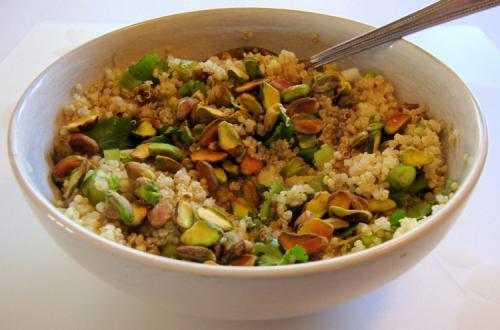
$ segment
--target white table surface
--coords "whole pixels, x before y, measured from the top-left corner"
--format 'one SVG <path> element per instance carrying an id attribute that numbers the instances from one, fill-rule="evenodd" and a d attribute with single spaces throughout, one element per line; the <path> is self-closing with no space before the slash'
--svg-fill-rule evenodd
<path id="1" fill-rule="evenodd" d="M 317 314 L 293 319 L 261 322 L 231 322 L 191 318 L 166 312 L 114 289 L 88 273 L 62 252 L 51 240 L 34 218 L 15 182 L 8 163 L 5 142 L 0 143 L 0 205 L 2 226 L 0 232 L 0 329 L 300 329 L 500 329 L 500 259 L 499 254 L 500 222 L 496 208 L 500 194 L 500 181 L 497 173 L 500 166 L 500 117 L 498 109 L 500 91 L 499 8 L 414 35 L 408 38 L 434 54 L 455 70 L 471 88 L 481 103 L 489 125 L 490 153 L 484 173 L 463 214 L 449 234 L 433 252 L 409 272 L 377 291 L 334 309 Z M 0 0 L 0 119 L 0 138 L 5 141 L 8 118 L 15 103 L 25 87 L 45 67 L 68 50 L 93 37 L 129 23 L 156 16 L 195 9 L 231 6 L 230 1 L 178 4 L 156 1 L 138 3 L 111 1 L 104 4 L 88 0 L 70 4 L 56 0 L 14 2 L 7 4 Z M 359 1 L 276 1 L 273 6 L 314 11 L 348 17 L 376 25 L 382 24 L 419 7 L 429 1 L 379 1 L 371 3 Z M 239 6 L 270 6 L 266 1 L 242 1 Z"/>

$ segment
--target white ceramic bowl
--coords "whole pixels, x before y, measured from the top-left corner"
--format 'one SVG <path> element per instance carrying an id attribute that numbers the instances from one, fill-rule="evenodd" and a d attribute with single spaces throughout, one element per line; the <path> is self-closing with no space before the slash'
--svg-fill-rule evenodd
<path id="1" fill-rule="evenodd" d="M 81 266 L 110 284 L 154 304 L 161 304 L 174 311 L 200 316 L 233 319 L 264 319 L 288 317 L 315 312 L 342 303 L 378 288 L 405 272 L 431 251 L 447 232 L 461 212 L 481 173 L 487 153 L 486 127 L 477 103 L 468 88 L 450 69 L 427 53 L 408 42 L 400 41 L 354 56 L 343 63 L 347 67 L 373 68 L 394 82 L 400 100 L 428 103 L 433 115 L 453 124 L 460 134 L 457 144 L 450 147 L 448 157 L 450 177 L 460 182 L 460 188 L 453 198 L 441 211 L 411 233 L 362 252 L 324 261 L 281 267 L 218 267 L 175 260 L 146 254 L 109 241 L 84 229 L 66 217 L 52 205 L 53 196 L 49 180 L 50 167 L 47 156 L 56 127 L 56 119 L 62 105 L 69 102 L 69 89 L 77 83 L 88 84 L 113 62 L 123 66 L 151 51 L 160 51 L 170 45 L 177 57 L 201 59 L 223 50 L 245 45 L 259 46 L 275 51 L 286 49 L 295 51 L 301 59 L 333 44 L 367 31 L 369 26 L 339 18 L 304 12 L 269 9 L 228 9 L 195 12 L 160 18 L 125 28 L 100 37 L 72 51 L 55 62 L 35 80 L 20 100 L 11 121 L 9 136 L 9 156 L 16 176 L 36 216 L 53 239 Z M 253 31 L 253 38 L 246 40 L 243 33 Z M 313 33 L 319 34 L 319 41 L 313 42 Z M 464 154 L 469 154 L 470 161 L 464 162 Z"/>

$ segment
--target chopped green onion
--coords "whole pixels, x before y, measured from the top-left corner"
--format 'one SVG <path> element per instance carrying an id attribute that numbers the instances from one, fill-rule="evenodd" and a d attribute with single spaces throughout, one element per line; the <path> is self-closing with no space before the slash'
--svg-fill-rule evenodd
<path id="1" fill-rule="evenodd" d="M 134 149 L 123 149 L 125 150 L 120 150 L 120 161 L 124 163 L 128 162 L 132 160 L 131 153 L 132 153 Z"/>
<path id="2" fill-rule="evenodd" d="M 280 193 L 283 189 L 283 184 L 280 180 L 277 180 L 273 181 L 269 190 L 269 197 L 262 203 L 260 207 L 259 218 L 263 220 L 264 222 L 268 219 L 272 202 L 273 196 Z"/>
<path id="3" fill-rule="evenodd" d="M 112 148 L 114 149 L 107 149 L 103 151 L 104 158 L 107 160 L 120 160 L 121 152 L 120 154 L 120 149 L 116 148 Z"/>

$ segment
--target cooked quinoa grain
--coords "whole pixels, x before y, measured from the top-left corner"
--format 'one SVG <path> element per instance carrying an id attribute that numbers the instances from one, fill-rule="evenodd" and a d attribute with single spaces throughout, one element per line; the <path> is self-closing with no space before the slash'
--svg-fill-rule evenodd
<path id="1" fill-rule="evenodd" d="M 149 54 L 125 69 L 106 69 L 101 78 L 85 88 L 78 84 L 71 90 L 71 103 L 62 108 L 61 124 L 54 142 L 53 180 L 62 193 L 55 203 L 64 214 L 82 226 L 107 239 L 147 253 L 192 261 L 229 265 L 259 266 L 282 265 L 326 259 L 364 250 L 404 234 L 419 225 L 451 198 L 458 185 L 446 180 L 447 166 L 442 140 L 447 125 L 431 117 L 425 105 L 402 102 L 396 98 L 394 85 L 385 77 L 370 70 L 362 75 L 357 67 L 342 71 L 334 64 L 325 65 L 321 70 L 307 69 L 292 52 L 282 51 L 278 56 L 249 53 L 242 58 L 234 58 L 227 54 L 199 62 Z"/>

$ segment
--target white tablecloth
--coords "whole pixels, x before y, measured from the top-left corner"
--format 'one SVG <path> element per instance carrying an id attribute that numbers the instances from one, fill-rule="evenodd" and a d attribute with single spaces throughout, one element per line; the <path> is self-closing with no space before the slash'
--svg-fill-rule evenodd
<path id="1" fill-rule="evenodd" d="M 9 167 L 5 142 L 0 144 L 0 206 L 2 222 L 0 252 L 0 329 L 229 329 L 472 329 L 500 329 L 500 262 L 498 246 L 500 241 L 500 222 L 496 208 L 500 194 L 498 171 L 500 167 L 500 117 L 497 106 L 500 93 L 500 54 L 497 41 L 493 41 L 477 26 L 466 24 L 449 24 L 408 38 L 436 55 L 456 71 L 473 90 L 483 107 L 489 127 L 491 144 L 488 162 L 483 175 L 464 213 L 450 233 L 434 251 L 413 269 L 385 287 L 345 305 L 317 314 L 293 319 L 262 322 L 230 322 L 198 319 L 168 313 L 116 290 L 89 274 L 61 251 L 51 240 L 34 218 L 21 194 Z M 125 23 L 82 23 L 53 21 L 36 24 L 0 64 L 0 137 L 5 140 L 7 123 L 12 108 L 25 87 L 45 67 L 68 50 L 93 37 L 123 25 Z M 333 14 L 337 12 L 348 17 L 352 7 L 333 7 L 321 2 Z M 321 11 L 323 7 L 317 1 L 310 10 Z M 387 18 L 402 12 L 397 8 Z M 372 19 L 371 22 L 380 24 L 386 21 Z"/>

